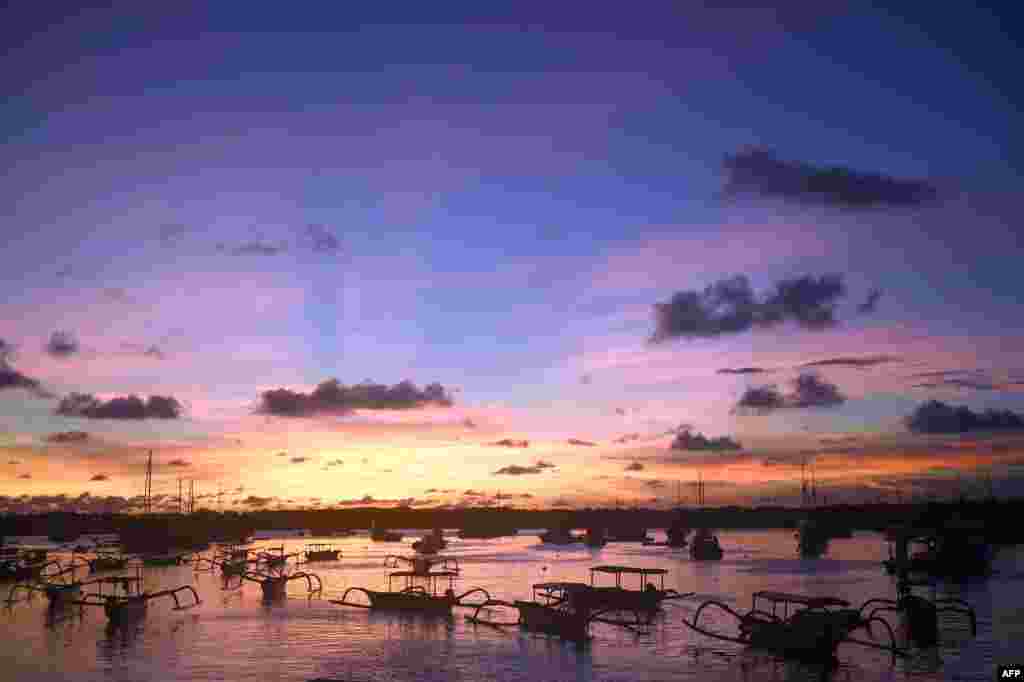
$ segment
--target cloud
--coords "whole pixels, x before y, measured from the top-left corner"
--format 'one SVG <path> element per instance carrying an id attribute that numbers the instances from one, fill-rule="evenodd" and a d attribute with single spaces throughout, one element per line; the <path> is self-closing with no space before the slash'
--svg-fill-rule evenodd
<path id="1" fill-rule="evenodd" d="M 73 333 L 65 331 L 54 331 L 44 348 L 45 352 L 53 357 L 64 358 L 77 354 L 80 350 L 80 346 Z"/>
<path id="2" fill-rule="evenodd" d="M 269 505 L 277 498 L 271 497 L 262 497 L 254 495 L 249 495 L 240 502 L 244 505 L 254 507 L 264 507 Z"/>
<path id="3" fill-rule="evenodd" d="M 947 388 L 980 391 L 1017 391 L 1024 390 L 1024 380 L 1004 372 L 995 372 L 986 370 L 970 369 L 949 370 L 925 372 L 909 375 L 913 378 L 926 378 L 935 380 L 914 384 L 910 388 L 936 389 Z"/>
<path id="4" fill-rule="evenodd" d="M 665 486 L 664 482 L 659 480 L 649 480 L 644 483 L 645 486 L 652 488 L 660 488 Z"/>
<path id="5" fill-rule="evenodd" d="M 290 462 L 294 464 L 303 463 L 307 461 L 307 457 L 303 456 L 295 456 L 290 458 Z"/>
<path id="6" fill-rule="evenodd" d="M 494 472 L 494 475 L 520 475 L 537 474 L 541 473 L 542 468 L 535 466 L 527 466 L 511 465 L 502 468 Z"/>
<path id="7" fill-rule="evenodd" d="M 588 385 L 592 383 L 592 375 L 588 373 L 589 374 L 586 374 L 582 375 L 580 380 L 582 385 Z"/>
<path id="8" fill-rule="evenodd" d="M 325 466 L 329 468 L 333 467 L 342 466 L 344 463 L 342 459 L 335 459 L 327 462 Z"/>
<path id="9" fill-rule="evenodd" d="M 90 394 L 72 393 L 61 400 L 56 410 L 56 414 L 63 416 L 97 419 L 114 419 L 137 420 L 154 418 L 159 419 L 176 419 L 181 416 L 182 406 L 178 400 L 170 396 L 152 395 L 145 401 L 134 395 L 113 398 L 104 402 Z"/>
<path id="10" fill-rule="evenodd" d="M 462 425 L 466 428 L 470 429 L 474 429 L 478 426 L 471 418 L 467 417 L 462 421 Z"/>
<path id="11" fill-rule="evenodd" d="M 539 469 L 557 468 L 557 465 L 551 463 L 544 460 L 538 460 L 534 466 Z"/>
<path id="12" fill-rule="evenodd" d="M 488 443 L 487 445 L 500 447 L 517 448 L 529 448 L 529 440 L 518 440 L 505 438 L 498 441 Z"/>
<path id="13" fill-rule="evenodd" d="M 737 368 L 724 368 L 716 370 L 716 374 L 733 375 L 740 375 L 759 374 L 768 372 L 769 370 L 759 367 L 741 367 Z"/>
<path id="14" fill-rule="evenodd" d="M 1024 431 L 1024 416 L 1008 410 L 987 410 L 983 412 L 975 412 L 965 406 L 956 407 L 937 401 L 929 401 L 917 407 L 913 413 L 905 418 L 905 424 L 910 432 L 928 434 L 959 434 L 976 431 Z"/>
<path id="15" fill-rule="evenodd" d="M 858 209 L 919 207 L 933 202 L 939 197 L 936 185 L 922 180 L 899 179 L 878 173 L 867 173 L 843 167 L 819 167 L 801 162 L 782 161 L 773 152 L 765 149 L 748 149 L 725 157 L 724 166 L 726 177 L 724 192 L 727 196 L 747 196 L 815 204 L 844 209 Z"/>
<path id="16" fill-rule="evenodd" d="M 629 433 L 614 439 L 613 442 L 619 444 L 623 444 L 635 441 L 640 440 L 641 436 L 639 433 Z"/>
<path id="17" fill-rule="evenodd" d="M 833 366 L 857 368 L 867 368 L 883 364 L 902 362 L 902 358 L 896 356 L 886 355 L 869 355 L 863 356 L 837 357 L 803 364 L 798 367 L 803 368 L 808 368 L 828 366 Z"/>
<path id="18" fill-rule="evenodd" d="M 700 433 L 692 434 L 688 429 L 678 434 L 671 445 L 671 449 L 678 450 L 721 451 L 733 451 L 742 449 L 741 444 L 726 436 L 709 439 Z"/>
<path id="19" fill-rule="evenodd" d="M 179 458 L 173 459 L 168 462 L 168 466 L 177 467 L 186 467 L 192 465 L 189 461 Z M 241 489 L 238 490 L 241 491 Z"/>
<path id="20" fill-rule="evenodd" d="M 128 354 L 136 355 L 148 358 L 160 360 L 165 359 L 166 355 L 156 344 L 145 344 L 130 342 L 123 342 L 120 347 Z"/>
<path id="21" fill-rule="evenodd" d="M 591 441 L 583 440 L 575 438 L 570 438 L 567 442 L 571 445 L 593 447 L 597 445 L 597 443 Z"/>
<path id="22" fill-rule="evenodd" d="M 109 476 L 105 474 L 96 474 L 91 477 L 89 481 L 96 482 L 102 482 L 110 480 Z"/>
<path id="23" fill-rule="evenodd" d="M 754 328 L 770 328 L 791 320 L 804 329 L 819 331 L 839 324 L 835 314 L 836 302 L 846 294 L 842 275 L 827 274 L 819 277 L 809 275 L 780 281 L 759 300 L 753 291 L 747 277 L 742 275 L 720 280 L 700 291 L 693 290 L 676 292 L 668 302 L 654 304 L 655 330 L 649 342 L 659 343 L 678 338 L 710 338 L 745 332 Z"/>
<path id="24" fill-rule="evenodd" d="M 284 457 L 288 456 L 288 453 L 286 452 L 279 452 L 274 456 L 280 457 Z"/>
<path id="25" fill-rule="evenodd" d="M 262 392 L 259 412 L 271 415 L 301 417 L 322 414 L 344 414 L 356 409 L 412 409 L 430 404 L 448 407 L 454 404 L 450 393 L 439 383 L 428 384 L 422 390 L 410 381 L 405 381 L 390 387 L 386 385 L 367 382 L 350 386 L 343 385 L 336 379 L 330 379 L 320 383 L 313 392 L 307 394 L 283 388 Z"/>
<path id="26" fill-rule="evenodd" d="M 18 476 L 18 479 L 27 480 L 31 479 L 32 475 L 28 473 L 23 473 Z"/>
<path id="27" fill-rule="evenodd" d="M 784 396 L 775 385 L 770 385 L 748 388 L 741 397 L 734 409 L 736 413 L 763 414 L 779 409 L 792 408 L 833 407 L 844 403 L 846 399 L 837 386 L 821 378 L 813 372 L 804 372 L 792 382 L 792 391 Z"/>
<path id="28" fill-rule="evenodd" d="M 876 311 L 878 303 L 882 295 L 882 291 L 879 289 L 872 289 L 869 293 L 865 301 L 857 306 L 857 310 L 858 314 L 870 314 Z"/>
<path id="29" fill-rule="evenodd" d="M 310 248 L 316 253 L 333 254 L 341 250 L 341 241 L 323 225 L 315 224 L 308 224 L 305 229 L 304 235 Z"/>
<path id="30" fill-rule="evenodd" d="M 626 409 L 621 407 L 617 407 L 614 411 L 616 415 L 621 416 L 625 416 L 627 415 L 627 411 Z"/>
<path id="31" fill-rule="evenodd" d="M 50 434 L 46 438 L 47 442 L 60 443 L 64 443 L 79 442 L 87 440 L 90 437 L 88 433 L 81 431 L 69 431 L 65 432 L 59 432 Z"/>
<path id="32" fill-rule="evenodd" d="M 640 471 L 644 470 L 644 465 L 639 462 L 634 461 L 625 467 L 625 471 Z"/>
<path id="33" fill-rule="evenodd" d="M 486 493 L 472 489 L 468 489 L 462 493 L 462 496 L 467 497 L 487 497 Z"/>

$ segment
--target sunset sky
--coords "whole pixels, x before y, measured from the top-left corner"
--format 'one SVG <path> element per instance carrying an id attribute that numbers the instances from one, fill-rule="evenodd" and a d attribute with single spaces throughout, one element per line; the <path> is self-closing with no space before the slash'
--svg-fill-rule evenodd
<path id="1" fill-rule="evenodd" d="M 124 3 L 76 14 L 23 2 L 20 21 L 4 22 L 0 282 L 0 512 L 56 508 L 138 510 L 148 449 L 154 451 L 156 493 L 176 495 L 178 478 L 195 479 L 202 506 L 242 509 L 379 503 L 424 506 L 506 503 L 527 506 L 614 504 L 672 505 L 692 501 L 698 472 L 706 479 L 708 504 L 798 503 L 801 462 L 813 460 L 820 493 L 837 502 L 982 492 L 989 478 L 997 495 L 1024 494 L 1024 427 L 908 428 L 904 420 L 923 402 L 1024 412 L 1021 147 L 1011 142 L 1022 104 L 1015 65 L 1024 63 L 1003 16 L 933 5 L 907 16 L 831 3 L 781 3 L 782 10 L 700 9 L 700 3 L 642 3 L 612 11 L 594 3 L 449 3 L 377 10 L 341 3 L 233 5 Z M 440 383 L 454 403 L 272 414 L 261 401 L 263 391 L 281 388 L 307 393 L 332 376 L 344 384 Z M 98 397 L 172 395 L 185 407 L 178 420 L 58 416 L 59 399 L 73 392 Z M 709 438 L 674 441 L 682 428 Z"/>

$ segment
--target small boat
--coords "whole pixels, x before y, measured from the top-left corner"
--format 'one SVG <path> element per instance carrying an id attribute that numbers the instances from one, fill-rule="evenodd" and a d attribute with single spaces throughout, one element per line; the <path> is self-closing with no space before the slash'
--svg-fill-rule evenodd
<path id="1" fill-rule="evenodd" d="M 806 519 L 799 521 L 795 535 L 798 541 L 798 549 L 800 556 L 807 558 L 816 558 L 822 556 L 828 548 L 830 537 L 827 527 L 813 519 Z"/>
<path id="2" fill-rule="evenodd" d="M 110 570 L 121 570 L 126 567 L 129 560 L 128 556 L 118 554 L 114 553 L 97 551 L 95 557 L 87 560 L 90 573 L 95 573 Z"/>
<path id="3" fill-rule="evenodd" d="M 590 586 L 585 583 L 573 582 L 546 582 L 533 585 L 533 601 L 515 600 L 512 605 L 518 610 L 518 625 L 525 630 L 558 636 L 569 641 L 581 642 L 589 639 L 589 627 L 591 620 L 590 605 L 585 596 L 590 592 Z M 471 622 L 495 623 L 482 620 L 477 612 Z"/>
<path id="4" fill-rule="evenodd" d="M 97 586 L 97 592 L 84 595 L 82 599 L 70 601 L 70 603 L 85 606 L 102 606 L 111 626 L 116 627 L 137 621 L 145 615 L 149 602 L 155 599 L 168 596 L 174 600 L 175 605 L 174 609 L 179 611 L 193 608 L 201 603 L 198 594 L 191 585 L 184 585 L 177 588 L 150 593 L 142 591 L 142 575 L 138 573 L 136 575 L 114 576 L 98 578 L 89 583 Z M 178 594 L 189 591 L 192 596 L 191 603 L 182 604 Z M 110 587 L 109 591 L 104 590 L 105 585 Z"/>
<path id="5" fill-rule="evenodd" d="M 372 541 L 379 542 L 400 542 L 403 538 L 402 534 L 390 531 L 386 529 L 377 529 L 374 523 L 370 531 L 370 537 Z"/>
<path id="6" fill-rule="evenodd" d="M 474 588 L 456 597 L 454 589 L 454 581 L 459 575 L 456 570 L 425 571 L 394 571 L 387 575 L 387 591 L 370 590 L 360 587 L 350 587 L 343 594 L 341 600 L 330 600 L 334 604 L 379 610 L 403 611 L 434 615 L 450 615 L 454 606 L 476 607 L 478 605 L 463 602 L 466 596 L 479 592 L 484 596 L 486 601 L 490 601 L 490 595 L 482 588 Z M 348 595 L 361 592 L 366 598 L 366 603 L 350 600 Z M 401 589 L 395 589 L 395 580 L 403 581 L 404 585 Z M 447 580 L 447 587 L 441 593 L 439 583 Z"/>
<path id="7" fill-rule="evenodd" d="M 287 593 L 287 585 L 289 581 L 305 579 L 307 586 L 307 594 L 311 596 L 322 592 L 322 582 L 317 574 L 304 572 L 287 573 L 275 570 L 247 572 L 241 573 L 241 578 L 260 584 L 264 601 L 275 601 L 284 598 Z M 312 586 L 315 579 L 316 587 Z"/>
<path id="8" fill-rule="evenodd" d="M 758 591 L 752 595 L 752 609 L 743 616 L 719 600 L 707 600 L 697 608 L 691 622 L 684 619 L 683 623 L 692 629 L 707 636 L 770 651 L 780 656 L 824 665 L 831 668 L 837 666 L 836 649 L 842 642 L 850 642 L 891 652 L 893 657 L 906 654 L 896 646 L 893 630 L 885 620 L 877 617 L 863 617 L 860 610 L 851 608 L 849 602 L 833 597 L 822 597 L 770 591 Z M 698 624 L 702 612 L 711 605 L 738 619 L 738 634 L 733 636 L 709 631 Z M 858 629 L 867 629 L 874 622 L 881 623 L 890 635 L 889 646 L 851 638 L 849 634 Z M 759 602 L 768 604 L 763 609 Z M 791 615 L 790 608 L 796 608 Z"/>
<path id="9" fill-rule="evenodd" d="M 649 544 L 652 540 L 646 528 L 620 528 L 610 528 L 606 532 L 607 542 L 637 542 Z"/>
<path id="10" fill-rule="evenodd" d="M 339 559 L 341 554 L 340 550 L 336 549 L 331 545 L 323 543 L 306 544 L 305 551 L 305 558 L 306 562 L 321 561 L 335 561 Z"/>
<path id="11" fill-rule="evenodd" d="M 283 545 L 275 547 L 269 547 L 264 550 L 257 553 L 257 562 L 263 564 L 267 567 L 273 569 L 279 569 L 285 566 L 289 558 L 299 556 L 299 553 L 295 553 L 285 554 Z"/>
<path id="12" fill-rule="evenodd" d="M 26 550 L 16 549 L 6 552 L 4 557 L 0 558 L 0 581 L 15 581 L 34 580 L 38 578 L 46 568 L 55 564 L 59 567 L 59 561 L 46 559 L 48 553 L 44 550 Z"/>
<path id="13" fill-rule="evenodd" d="M 143 555 L 141 558 L 143 564 L 149 566 L 176 566 L 184 563 L 183 554 L 168 553 L 166 554 L 153 554 Z"/>
<path id="14" fill-rule="evenodd" d="M 588 528 L 583 541 L 588 547 L 600 548 L 606 545 L 608 541 L 604 528 Z"/>
<path id="15" fill-rule="evenodd" d="M 949 522 L 941 529 L 905 528 L 890 530 L 887 534 L 890 543 L 888 560 L 882 562 L 889 574 L 920 573 L 941 577 L 965 578 L 990 574 L 993 554 L 991 546 L 987 541 L 983 524 L 958 521 Z"/>
<path id="16" fill-rule="evenodd" d="M 336 529 L 325 534 L 328 537 L 350 537 L 355 535 L 358 533 L 353 529 L 347 529 Z"/>
<path id="17" fill-rule="evenodd" d="M 508 526 L 481 524 L 473 524 L 475 525 L 465 527 L 458 533 L 458 537 L 462 539 L 491 539 L 508 536 L 514 536 L 518 534 L 518 529 L 514 527 Z"/>
<path id="18" fill-rule="evenodd" d="M 539 536 L 542 542 L 546 544 L 552 544 L 561 545 L 577 543 L 582 541 L 582 538 L 572 534 L 570 526 L 561 526 L 550 530 Z"/>
<path id="19" fill-rule="evenodd" d="M 412 544 L 413 549 L 423 554 L 435 554 L 446 547 L 447 543 L 443 537 L 443 531 L 439 528 L 435 528 L 431 533 L 424 536 L 419 540 Z"/>
<path id="20" fill-rule="evenodd" d="M 717 537 L 708 528 L 700 528 L 695 533 L 690 546 L 690 550 L 691 558 L 695 560 L 718 560 L 722 559 L 724 553 Z"/>
<path id="21" fill-rule="evenodd" d="M 415 572 L 420 575 L 426 575 L 431 571 L 433 567 L 440 565 L 442 571 L 451 571 L 458 574 L 460 570 L 456 557 L 427 556 L 420 554 L 409 557 L 396 555 L 390 555 L 385 558 L 385 566 L 389 568 L 399 568 L 401 563 L 408 565 L 411 571 Z"/>

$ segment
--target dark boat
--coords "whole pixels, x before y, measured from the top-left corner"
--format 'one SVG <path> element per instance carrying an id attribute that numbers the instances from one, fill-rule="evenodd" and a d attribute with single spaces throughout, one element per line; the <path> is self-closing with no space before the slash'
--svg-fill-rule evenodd
<path id="1" fill-rule="evenodd" d="M 360 587 L 350 587 L 343 594 L 341 600 L 329 600 L 335 604 L 380 610 L 405 611 L 431 615 L 450 615 L 454 606 L 463 605 L 462 600 L 468 595 L 479 592 L 490 602 L 490 595 L 481 588 L 474 588 L 457 597 L 454 591 L 454 581 L 459 575 L 457 571 L 449 570 L 429 571 L 414 571 L 397 571 L 388 574 L 386 591 L 371 590 Z M 368 603 L 349 600 L 349 594 L 362 592 Z M 394 582 L 397 578 L 405 583 L 401 589 L 394 589 Z M 447 587 L 441 593 L 438 583 L 447 580 Z"/>
<path id="2" fill-rule="evenodd" d="M 447 547 L 447 543 L 443 537 L 443 531 L 439 528 L 435 528 L 431 533 L 424 536 L 419 540 L 411 544 L 414 550 L 423 554 L 435 554 Z"/>
<path id="3" fill-rule="evenodd" d="M 142 576 L 137 573 L 136 575 L 103 577 L 93 580 L 88 584 L 97 586 L 97 592 L 84 595 L 82 599 L 70 602 L 79 605 L 99 606 L 103 608 L 111 626 L 116 627 L 137 621 L 146 615 L 149 601 L 166 596 L 171 597 L 175 604 L 174 610 L 186 610 L 201 604 L 198 594 L 191 585 L 184 585 L 177 588 L 150 593 L 142 591 Z M 178 594 L 183 592 L 189 592 L 192 596 L 192 602 L 183 606 Z M 106 585 L 111 586 L 109 591 L 103 590 Z"/>
<path id="4" fill-rule="evenodd" d="M 339 559 L 341 554 L 340 550 L 336 549 L 331 545 L 323 543 L 314 543 L 312 544 L 307 544 L 305 550 L 305 557 L 307 562 L 318 561 L 335 561 Z"/>
<path id="5" fill-rule="evenodd" d="M 377 529 L 375 524 L 371 527 L 370 534 L 371 540 L 377 542 L 400 542 L 403 538 L 402 534 L 390 531 L 386 529 Z"/>
<path id="6" fill-rule="evenodd" d="M 583 541 L 588 547 L 599 548 L 605 546 L 608 541 L 604 528 L 588 528 Z"/>
<path id="7" fill-rule="evenodd" d="M 822 556 L 828 548 L 830 538 L 830 534 L 826 526 L 812 519 L 806 519 L 799 522 L 797 531 L 795 535 L 798 541 L 798 551 L 801 556 L 807 558 L 816 558 Z"/>
<path id="8" fill-rule="evenodd" d="M 649 536 L 646 528 L 624 528 L 621 527 L 608 529 L 606 533 L 606 538 L 608 542 L 633 542 L 648 543 L 653 539 Z"/>
<path id="9" fill-rule="evenodd" d="M 549 530 L 543 534 L 539 536 L 542 542 L 546 544 L 554 544 L 561 545 L 577 543 L 583 541 L 580 537 L 573 535 L 571 531 L 571 527 L 563 525 Z"/>
<path id="10" fill-rule="evenodd" d="M 993 551 L 985 536 L 985 524 L 956 519 L 947 523 L 942 528 L 934 529 L 909 528 L 893 529 L 887 533 L 890 543 L 890 558 L 884 563 L 889 573 L 921 573 L 941 577 L 964 578 L 990 574 Z"/>
<path id="11" fill-rule="evenodd" d="M 722 559 L 724 553 L 720 545 L 718 538 L 708 528 L 700 528 L 695 533 L 690 546 L 690 550 L 691 558 L 695 560 L 718 560 Z"/>

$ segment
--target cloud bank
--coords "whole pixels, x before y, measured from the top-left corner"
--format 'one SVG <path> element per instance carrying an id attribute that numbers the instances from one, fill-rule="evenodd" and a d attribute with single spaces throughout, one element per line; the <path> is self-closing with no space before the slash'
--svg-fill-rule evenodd
<path id="1" fill-rule="evenodd" d="M 313 416 L 321 414 L 345 414 L 357 409 L 411 409 L 431 404 L 448 407 L 454 404 L 450 394 L 440 383 L 431 383 L 421 390 L 409 380 L 390 387 L 386 385 L 367 382 L 351 386 L 342 385 L 337 379 L 329 379 L 319 384 L 313 392 L 307 394 L 283 388 L 262 392 L 258 412 L 269 415 L 298 417 Z"/>

